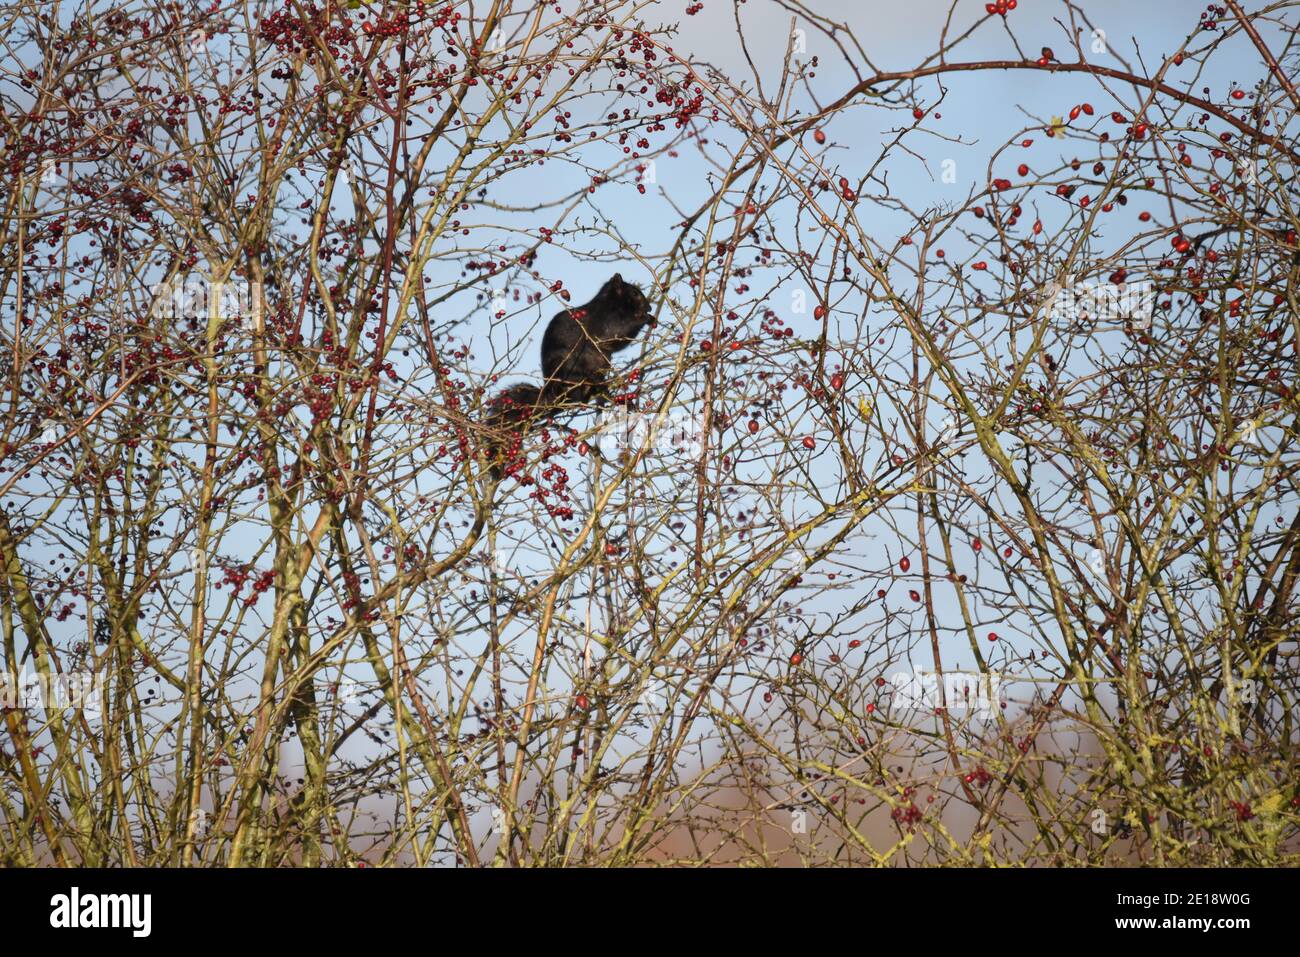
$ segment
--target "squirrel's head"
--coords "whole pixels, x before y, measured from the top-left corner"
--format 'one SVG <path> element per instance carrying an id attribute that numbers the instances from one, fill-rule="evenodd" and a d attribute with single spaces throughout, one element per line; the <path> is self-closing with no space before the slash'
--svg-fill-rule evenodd
<path id="1" fill-rule="evenodd" d="M 624 280 L 620 273 L 615 273 L 602 288 L 600 294 L 601 298 L 623 315 L 629 318 L 635 318 L 647 323 L 652 321 L 649 300 L 638 286 Z"/>

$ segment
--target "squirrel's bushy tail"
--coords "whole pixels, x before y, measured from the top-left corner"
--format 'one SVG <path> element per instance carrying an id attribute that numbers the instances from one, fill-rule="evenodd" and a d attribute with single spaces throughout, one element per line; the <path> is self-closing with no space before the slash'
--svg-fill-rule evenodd
<path id="1" fill-rule="evenodd" d="M 530 384 L 518 384 L 502 391 L 491 399 L 485 422 L 491 431 L 488 440 L 488 452 L 492 477 L 498 481 L 506 471 L 521 461 L 520 447 L 532 421 L 542 414 L 545 403 L 543 390 Z"/>

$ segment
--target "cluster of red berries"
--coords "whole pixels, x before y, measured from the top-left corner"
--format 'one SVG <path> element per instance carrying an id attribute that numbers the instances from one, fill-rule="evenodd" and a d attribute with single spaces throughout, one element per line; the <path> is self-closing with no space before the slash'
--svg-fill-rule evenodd
<path id="1" fill-rule="evenodd" d="M 891 811 L 891 818 L 897 823 L 903 826 L 912 827 L 923 818 L 923 813 L 912 801 L 908 805 L 896 807 Z"/>
<path id="2" fill-rule="evenodd" d="M 1226 16 L 1227 10 L 1225 7 L 1211 3 L 1206 8 L 1201 14 L 1199 20 L 1199 28 L 1206 31 L 1213 31 L 1217 29 L 1218 23 L 1218 19 Z"/>
<path id="3" fill-rule="evenodd" d="M 363 31 L 367 36 L 378 37 L 389 37 L 404 36 L 407 32 L 410 25 L 408 17 L 405 13 L 400 13 L 389 20 L 380 19 L 374 23 L 367 21 L 362 26 Z"/>
<path id="4" fill-rule="evenodd" d="M 250 595 L 245 600 L 245 605 L 250 606 L 256 603 L 259 597 L 270 588 L 274 582 L 276 573 L 272 570 L 263 573 L 254 581 Z"/>

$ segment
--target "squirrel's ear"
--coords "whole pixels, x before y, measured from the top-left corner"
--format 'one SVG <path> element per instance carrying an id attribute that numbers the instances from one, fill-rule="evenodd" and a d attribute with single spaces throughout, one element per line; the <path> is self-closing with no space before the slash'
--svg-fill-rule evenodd
<path id="1" fill-rule="evenodd" d="M 622 284 L 623 280 L 620 273 L 616 272 L 610 281 L 613 284 Z"/>

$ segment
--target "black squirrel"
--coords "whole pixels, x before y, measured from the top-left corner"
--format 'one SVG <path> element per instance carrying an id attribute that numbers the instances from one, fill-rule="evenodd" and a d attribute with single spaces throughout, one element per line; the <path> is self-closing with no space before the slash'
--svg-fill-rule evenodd
<path id="1" fill-rule="evenodd" d="M 603 390 L 611 365 L 612 354 L 631 345 L 644 327 L 653 321 L 648 300 L 639 287 L 614 274 L 587 304 L 557 313 L 545 328 L 541 348 L 543 385 L 518 384 L 499 393 L 491 401 L 486 423 L 496 431 L 510 425 L 510 434 L 489 439 L 493 476 L 499 479 L 503 463 L 516 458 L 523 431 L 534 419 L 549 416 L 566 404 L 584 403 Z"/>

